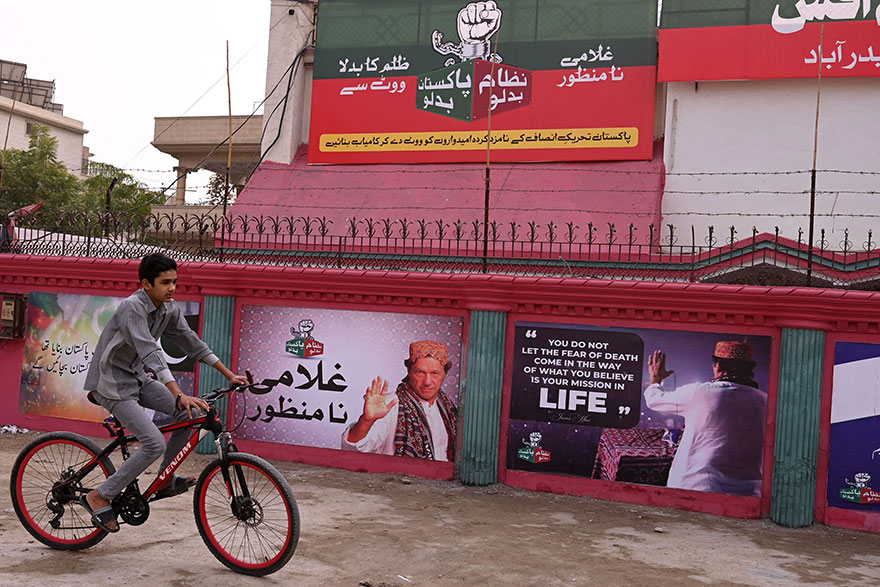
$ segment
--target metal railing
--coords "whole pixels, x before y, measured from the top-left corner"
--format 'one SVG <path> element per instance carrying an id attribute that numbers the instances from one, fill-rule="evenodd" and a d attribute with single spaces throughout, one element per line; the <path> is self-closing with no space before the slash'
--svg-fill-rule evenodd
<path id="1" fill-rule="evenodd" d="M 0 251 L 18 254 L 110 258 L 137 258 L 152 250 L 168 250 L 178 261 L 209 261 L 254 264 L 430 272 L 478 273 L 662 281 L 738 283 L 768 285 L 804 285 L 876 290 L 880 284 L 880 252 L 870 230 L 857 240 L 846 230 L 835 247 L 823 230 L 810 248 L 801 229 L 795 236 L 749 230 L 744 235 L 732 226 L 722 232 L 710 227 L 699 237 L 694 229 L 683 234 L 672 225 L 639 230 L 635 225 L 620 227 L 610 223 L 599 226 L 588 221 L 581 226 L 573 221 L 540 225 L 535 222 L 489 223 L 485 240 L 482 221 L 349 218 L 343 230 L 333 230 L 332 222 L 322 217 L 257 217 L 162 213 L 144 217 L 68 214 L 51 219 L 41 212 L 22 219 L 13 238 L 0 243 Z"/>

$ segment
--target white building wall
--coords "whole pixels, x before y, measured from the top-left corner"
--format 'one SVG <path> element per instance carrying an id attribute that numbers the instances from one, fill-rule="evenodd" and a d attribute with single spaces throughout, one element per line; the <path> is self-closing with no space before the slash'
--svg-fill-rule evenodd
<path id="1" fill-rule="evenodd" d="M 272 0 L 267 66 L 266 93 L 269 97 L 264 105 L 264 133 L 261 149 L 265 154 L 264 160 L 287 164 L 292 161 L 299 146 L 307 141 L 308 133 L 310 96 L 311 92 L 313 52 L 309 49 L 304 53 L 295 70 L 286 107 L 283 102 L 288 86 L 289 75 L 287 71 L 300 51 L 314 42 L 315 7 L 307 2 L 287 0 Z"/>
<path id="2" fill-rule="evenodd" d="M 83 128 L 83 122 L 20 102 L 15 102 L 14 107 L 11 99 L 0 96 L 0 149 L 6 143 L 7 148 L 25 150 L 29 148 L 29 137 L 26 130 L 29 122 L 49 126 L 50 134 L 58 140 L 57 157 L 71 173 L 84 176 L 86 170 L 81 170 L 83 159 L 83 137 L 88 131 Z M 10 113 L 13 119 L 10 124 Z M 9 130 L 7 139 L 7 125 Z"/>
<path id="3" fill-rule="evenodd" d="M 880 78 L 828 79 L 789 80 L 671 83 L 667 86 L 665 120 L 665 162 L 668 175 L 663 202 L 663 223 L 675 225 L 681 234 L 689 235 L 693 225 L 699 238 L 711 226 L 726 239 L 731 225 L 737 226 L 737 239 L 750 236 L 753 226 L 761 232 L 772 232 L 777 225 L 785 237 L 797 239 L 799 227 L 807 238 L 818 93 L 819 97 L 815 239 L 824 227 L 829 246 L 838 249 L 846 227 L 855 247 L 861 247 L 869 229 L 880 231 Z"/>

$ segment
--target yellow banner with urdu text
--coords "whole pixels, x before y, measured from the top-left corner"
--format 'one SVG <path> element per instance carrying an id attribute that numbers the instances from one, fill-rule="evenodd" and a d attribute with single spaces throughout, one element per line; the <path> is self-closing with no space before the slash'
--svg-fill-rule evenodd
<path id="1" fill-rule="evenodd" d="M 606 128 L 549 129 L 533 130 L 509 130 L 492 132 L 476 131 L 389 133 L 367 133 L 321 134 L 319 147 L 322 152 L 410 151 L 415 150 L 485 150 L 488 142 L 491 149 L 550 149 L 632 147 L 638 145 L 638 127 L 613 127 Z"/>

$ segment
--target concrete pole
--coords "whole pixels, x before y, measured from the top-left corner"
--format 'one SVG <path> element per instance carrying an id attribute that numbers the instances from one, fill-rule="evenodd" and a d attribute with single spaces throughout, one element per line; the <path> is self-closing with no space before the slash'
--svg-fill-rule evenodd
<path id="1" fill-rule="evenodd" d="M 305 66 L 306 58 L 311 58 L 310 54 L 304 55 L 293 72 L 293 81 L 287 94 L 289 72 L 285 73 L 303 47 L 312 43 L 314 38 L 315 9 L 311 3 L 286 0 L 273 0 L 270 19 L 271 29 L 268 48 L 266 95 L 275 90 L 264 105 L 264 133 L 261 149 L 265 155 L 264 160 L 287 164 L 292 161 L 299 147 L 307 140 L 304 135 L 306 131 L 309 111 L 308 94 L 312 77 L 311 65 Z M 288 101 L 286 108 L 282 103 L 286 94 Z M 266 152 L 273 143 L 271 150 Z"/>
<path id="2" fill-rule="evenodd" d="M 190 169 L 180 166 L 172 168 L 179 178 L 176 184 L 176 191 L 174 205 L 179 206 L 185 206 L 186 183 L 187 175 Z"/>

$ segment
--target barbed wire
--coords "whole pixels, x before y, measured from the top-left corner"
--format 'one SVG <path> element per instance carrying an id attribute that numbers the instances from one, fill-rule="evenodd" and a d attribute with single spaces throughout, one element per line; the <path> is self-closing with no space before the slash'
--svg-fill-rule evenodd
<path id="1" fill-rule="evenodd" d="M 604 169 L 580 166 L 595 164 L 587 160 L 578 162 L 560 163 L 556 166 L 541 166 L 528 163 L 503 163 L 493 164 L 493 169 L 500 171 L 520 171 L 524 172 L 539 171 L 616 174 L 625 175 L 663 175 L 667 177 L 766 176 L 794 176 L 811 174 L 813 170 L 761 171 L 690 172 L 664 172 L 657 170 Z M 292 166 L 264 167 L 259 170 L 260 174 L 283 173 L 357 174 L 379 175 L 384 174 L 409 174 L 420 175 L 462 173 L 484 173 L 486 165 L 478 163 L 447 163 L 443 169 L 424 169 L 425 164 L 400 164 L 386 170 L 380 165 L 369 165 L 364 168 L 351 169 L 352 165 L 334 165 L 308 166 L 306 170 L 293 168 Z M 875 176 L 880 176 L 880 171 L 829 169 L 817 169 L 816 174 L 841 174 Z M 173 173 L 175 169 L 116 168 L 127 173 Z M 81 169 L 68 169 L 73 173 L 84 174 Z"/>

